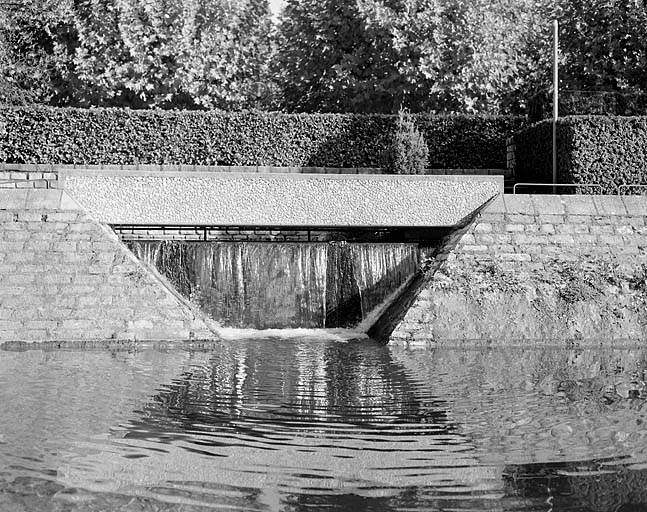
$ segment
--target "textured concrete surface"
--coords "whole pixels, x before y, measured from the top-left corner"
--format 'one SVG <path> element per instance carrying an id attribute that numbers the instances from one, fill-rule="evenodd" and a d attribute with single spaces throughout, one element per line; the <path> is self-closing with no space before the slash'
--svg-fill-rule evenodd
<path id="1" fill-rule="evenodd" d="M 426 285 L 413 291 L 418 295 L 409 311 L 390 311 L 391 323 L 397 323 L 390 342 L 409 344 L 455 343 L 467 340 L 487 340 L 493 344 L 515 341 L 533 343 L 567 339 L 596 343 L 630 339 L 643 340 L 647 335 L 646 283 L 647 255 L 647 196 L 596 196 L 506 195 L 499 197 L 482 210 L 473 223 L 450 239 L 428 273 Z"/>
<path id="2" fill-rule="evenodd" d="M 0 190 L 0 342 L 87 341 L 114 339 L 163 340 L 214 339 L 213 326 L 173 291 L 165 280 L 139 262 L 110 229 L 96 222 L 61 190 L 33 190 Z"/>
<path id="3" fill-rule="evenodd" d="M 271 174 L 150 172 L 136 175 L 127 171 L 69 171 L 61 171 L 62 187 L 101 222 L 109 224 L 183 224 L 278 226 L 452 226 L 502 191 L 503 176 L 431 176 Z"/>

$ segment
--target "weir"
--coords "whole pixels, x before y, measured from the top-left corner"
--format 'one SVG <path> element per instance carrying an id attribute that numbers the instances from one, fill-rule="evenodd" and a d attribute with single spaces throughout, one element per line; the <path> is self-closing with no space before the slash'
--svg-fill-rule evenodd
<path id="1" fill-rule="evenodd" d="M 286 328 L 347 328 L 365 330 L 367 320 L 398 295 L 417 273 L 421 264 L 447 235 L 486 202 L 502 191 L 503 181 L 501 176 L 310 175 L 245 173 L 95 171 L 67 170 L 61 172 L 62 185 L 97 219 L 109 225 L 142 261 L 159 271 L 180 294 L 223 327 L 263 329 Z"/>
<path id="2" fill-rule="evenodd" d="M 347 328 L 356 334 L 365 333 L 401 293 L 407 293 L 421 267 L 451 232 L 471 219 L 476 211 L 503 191 L 503 179 L 499 176 L 291 175 L 254 173 L 158 172 L 65 170 L 58 173 L 61 190 L 10 190 L 3 193 L 3 229 L 12 241 L 0 246 L 5 271 L 17 273 L 1 277 L 2 303 L 11 319 L 2 321 L 0 341 L 211 339 L 221 335 L 220 328 Z M 22 237 L 14 242 L 11 233 L 18 228 Z M 13 262 L 33 258 L 25 268 Z M 35 306 L 25 310 L 28 300 Z M 146 303 L 136 298 L 146 295 Z"/>
<path id="3" fill-rule="evenodd" d="M 157 268 L 183 296 L 188 298 L 224 327 L 265 329 L 278 328 L 312 328 L 355 327 L 409 279 L 418 269 L 422 254 L 418 244 L 334 243 L 303 243 L 140 241 L 128 243 L 129 248 L 143 261 Z"/>

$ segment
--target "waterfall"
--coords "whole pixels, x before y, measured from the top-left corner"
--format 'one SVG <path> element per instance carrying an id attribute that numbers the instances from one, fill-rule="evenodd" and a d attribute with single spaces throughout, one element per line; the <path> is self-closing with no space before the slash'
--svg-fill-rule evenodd
<path id="1" fill-rule="evenodd" d="M 352 327 L 358 324 L 389 295 L 408 279 L 419 268 L 420 250 L 416 244 L 360 243 L 337 244 L 321 243 L 204 242 L 164 241 L 138 241 L 129 243 L 130 248 L 139 258 L 156 267 L 176 288 L 179 292 L 199 306 L 203 311 L 224 326 L 240 328 L 289 328 Z"/>

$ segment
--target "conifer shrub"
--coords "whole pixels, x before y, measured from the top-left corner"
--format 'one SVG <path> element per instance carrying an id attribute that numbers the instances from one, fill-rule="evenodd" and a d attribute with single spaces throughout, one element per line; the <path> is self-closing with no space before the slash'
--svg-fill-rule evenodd
<path id="1" fill-rule="evenodd" d="M 414 118 L 408 110 L 402 109 L 399 113 L 390 146 L 387 151 L 386 163 L 385 168 L 388 173 L 395 174 L 425 174 L 429 156 L 429 149 L 423 135 L 416 127 Z"/>

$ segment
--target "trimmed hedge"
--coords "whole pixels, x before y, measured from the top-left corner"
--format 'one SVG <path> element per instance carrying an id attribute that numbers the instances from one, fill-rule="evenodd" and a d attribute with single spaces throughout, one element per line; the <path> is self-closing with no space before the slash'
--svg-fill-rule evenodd
<path id="1" fill-rule="evenodd" d="M 591 116 L 572 116 L 558 119 L 557 130 L 558 168 L 558 183 L 596 183 L 603 187 L 604 193 L 615 194 L 619 185 L 640 184 L 647 184 L 647 116 L 635 117 Z M 542 121 L 515 134 L 514 139 L 516 147 L 516 181 L 521 182 L 552 182 L 552 121 Z"/>
<path id="2" fill-rule="evenodd" d="M 0 107 L 0 121 L 6 125 L 0 136 L 0 160 L 12 163 L 80 164 L 173 164 L 303 166 L 316 167 L 382 167 L 394 128 L 396 116 L 373 114 L 291 114 L 256 112 L 177 111 L 149 110 L 53 108 L 49 107 Z M 506 138 L 523 126 L 526 121 L 521 117 L 443 116 L 418 115 L 415 121 L 429 145 L 429 168 L 506 168 Z"/>

